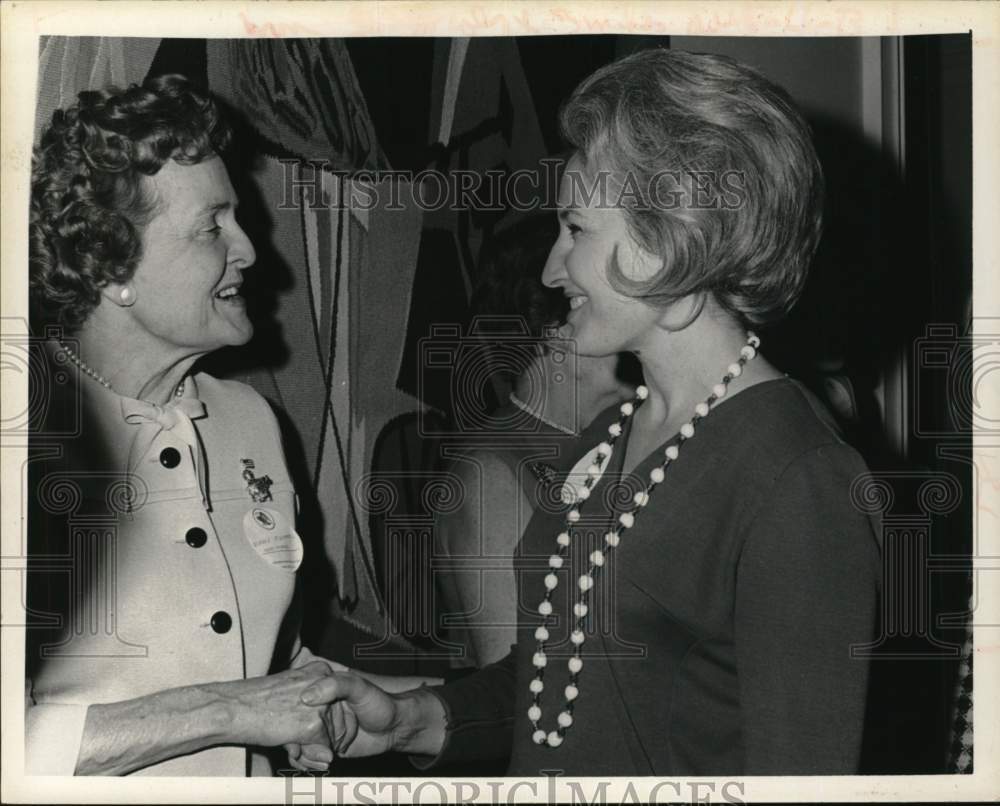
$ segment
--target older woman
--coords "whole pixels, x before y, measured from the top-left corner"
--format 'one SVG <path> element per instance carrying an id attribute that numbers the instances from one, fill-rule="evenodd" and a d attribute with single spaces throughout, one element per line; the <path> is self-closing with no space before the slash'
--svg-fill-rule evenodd
<path id="1" fill-rule="evenodd" d="M 806 126 L 785 93 L 752 70 L 722 57 L 659 50 L 635 54 L 608 66 L 581 83 L 561 113 L 563 130 L 576 150 L 560 188 L 561 233 L 545 268 L 544 282 L 563 291 L 572 308 L 565 331 L 582 355 L 607 355 L 625 349 L 638 355 L 646 380 L 632 401 L 607 411 L 581 436 L 575 457 L 589 478 L 562 513 L 536 512 L 521 542 L 520 599 L 535 612 L 521 617 L 517 645 L 505 660 L 439 689 L 389 696 L 349 673 L 319 680 L 305 697 L 343 697 L 352 710 L 347 753 L 362 755 L 392 748 L 445 760 L 511 753 L 510 774 L 533 775 L 555 767 L 570 775 L 845 774 L 858 771 L 868 667 L 850 649 L 873 638 L 879 568 L 876 531 L 850 503 L 851 481 L 866 470 L 860 457 L 839 438 L 826 413 L 805 389 L 759 356 L 760 339 L 749 329 L 773 323 L 799 296 L 820 230 L 822 175 Z"/>
<path id="2" fill-rule="evenodd" d="M 191 372 L 195 360 L 216 348 L 247 343 L 253 332 L 239 288 L 255 250 L 236 220 L 237 199 L 221 157 L 230 135 L 213 102 L 180 77 L 168 76 L 122 91 L 82 92 L 77 105 L 55 114 L 36 151 L 32 175 L 30 288 L 35 328 L 46 326 L 47 350 L 35 376 L 52 380 L 47 421 L 32 443 L 29 602 L 26 709 L 26 760 L 29 773 L 84 774 L 241 775 L 270 773 L 262 748 L 287 745 L 298 767 L 323 767 L 332 757 L 325 704 L 305 706 L 298 695 L 332 668 L 301 647 L 289 609 L 304 548 L 294 529 L 295 501 L 274 416 L 263 399 L 248 387 Z"/>

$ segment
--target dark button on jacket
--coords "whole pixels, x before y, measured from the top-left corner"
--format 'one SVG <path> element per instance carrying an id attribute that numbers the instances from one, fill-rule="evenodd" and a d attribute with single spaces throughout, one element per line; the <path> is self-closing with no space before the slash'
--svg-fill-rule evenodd
<path id="1" fill-rule="evenodd" d="M 179 465 L 181 458 L 179 451 L 175 448 L 171 447 L 167 447 L 162 450 L 159 456 L 159 461 L 165 468 L 172 469 Z"/>
<path id="2" fill-rule="evenodd" d="M 212 628 L 216 633 L 223 634 L 227 633 L 231 629 L 232 623 L 232 619 L 230 615 L 224 611 L 217 611 L 211 618 L 210 624 Z"/>

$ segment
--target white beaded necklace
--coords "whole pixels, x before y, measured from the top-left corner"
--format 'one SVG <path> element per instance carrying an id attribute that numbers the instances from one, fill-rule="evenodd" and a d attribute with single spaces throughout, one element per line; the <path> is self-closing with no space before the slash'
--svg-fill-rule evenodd
<path id="1" fill-rule="evenodd" d="M 99 383 L 108 390 L 117 394 L 108 380 L 91 367 L 78 356 L 70 347 L 60 340 L 58 340 L 58 344 L 63 351 L 72 363 L 78 367 L 83 373 Z M 174 393 L 175 399 L 180 399 L 183 395 L 186 383 L 186 380 L 182 380 L 178 385 Z"/>
<path id="2" fill-rule="evenodd" d="M 558 550 L 549 559 L 549 571 L 544 580 L 546 591 L 537 611 L 543 618 L 543 623 L 535 630 L 536 650 L 532 661 L 536 671 L 529 685 L 533 703 L 528 710 L 528 717 L 534 730 L 532 738 L 536 744 L 554 748 L 560 746 L 573 722 L 573 703 L 579 695 L 578 678 L 583 666 L 581 651 L 585 640 L 584 621 L 589 611 L 588 601 L 596 573 L 604 566 L 625 531 L 632 527 L 640 512 L 648 503 L 651 493 L 664 479 L 666 468 L 678 458 L 680 446 L 694 436 L 696 424 L 710 413 L 711 405 L 725 396 L 730 382 L 741 375 L 745 364 L 756 356 L 761 340 L 752 332 L 748 332 L 746 345 L 741 348 L 738 361 L 729 365 L 721 383 L 715 385 L 707 399 L 697 404 L 694 416 L 681 427 L 677 442 L 666 447 L 664 463 L 650 471 L 649 482 L 645 490 L 635 494 L 633 510 L 619 514 L 616 525 L 604 537 L 607 554 L 599 549 L 591 552 L 589 569 L 576 581 L 580 597 L 572 609 L 577 621 L 569 637 L 574 649 L 568 664 L 570 683 L 564 689 L 565 704 L 557 719 L 558 728 L 547 732 L 539 726 L 542 715 L 540 701 L 544 686 L 544 669 L 548 661 L 544 649 L 550 636 L 547 626 L 553 611 L 551 596 L 558 583 L 556 571 L 563 567 L 571 541 L 570 530 L 580 519 L 580 511 L 593 486 L 602 473 L 601 466 L 611 454 L 612 447 L 623 432 L 623 426 L 648 396 L 648 389 L 644 386 L 637 387 L 634 401 L 621 404 L 619 419 L 608 427 L 609 439 L 598 446 L 595 461 L 587 470 L 587 479 L 577 492 L 577 501 L 566 514 L 565 528 L 557 537 Z"/>

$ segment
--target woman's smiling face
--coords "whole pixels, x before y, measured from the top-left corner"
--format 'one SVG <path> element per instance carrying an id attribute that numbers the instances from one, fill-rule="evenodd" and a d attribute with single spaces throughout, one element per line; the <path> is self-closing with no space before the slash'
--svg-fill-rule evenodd
<path id="1" fill-rule="evenodd" d="M 561 334 L 574 342 L 576 351 L 581 355 L 602 356 L 620 352 L 641 350 L 645 340 L 655 329 L 660 313 L 657 309 L 616 290 L 609 280 L 609 268 L 614 258 L 626 277 L 637 280 L 650 278 L 659 266 L 659 261 L 638 246 L 629 232 L 624 212 L 612 203 L 614 194 L 591 192 L 599 174 L 588 170 L 578 155 L 568 162 L 560 184 L 558 202 L 559 234 L 547 260 L 542 279 L 547 286 L 561 288 L 570 301 L 570 311 Z"/>
<path id="2" fill-rule="evenodd" d="M 236 220 L 237 199 L 221 158 L 213 157 L 193 165 L 182 165 L 170 160 L 149 181 L 156 212 L 142 233 L 143 253 L 131 282 L 136 292 L 136 302 L 129 310 L 138 325 L 169 351 L 176 348 L 194 352 L 209 352 L 218 348 L 246 343 L 254 332 L 239 292 L 243 270 L 254 264 L 255 250 Z"/>

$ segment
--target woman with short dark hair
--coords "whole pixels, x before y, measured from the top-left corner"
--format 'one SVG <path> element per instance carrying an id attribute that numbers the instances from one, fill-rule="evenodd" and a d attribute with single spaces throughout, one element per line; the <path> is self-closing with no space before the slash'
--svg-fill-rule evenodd
<path id="1" fill-rule="evenodd" d="M 604 412 L 580 437 L 574 461 L 585 477 L 561 512 L 536 512 L 521 541 L 516 568 L 522 611 L 515 648 L 504 660 L 449 685 L 390 697 L 352 674 L 337 674 L 314 684 L 312 694 L 344 699 L 354 714 L 341 745 L 349 756 L 394 749 L 449 760 L 497 757 L 511 749 L 510 775 L 538 775 L 553 768 L 574 776 L 849 774 L 858 770 L 868 669 L 851 647 L 873 640 L 880 565 L 876 529 L 851 501 L 851 482 L 866 471 L 863 461 L 838 435 L 828 414 L 806 390 L 759 355 L 761 340 L 750 328 L 778 321 L 801 293 L 820 229 L 822 178 L 808 130 L 786 93 L 749 68 L 723 57 L 655 50 L 634 54 L 597 71 L 576 90 L 562 111 L 563 131 L 576 150 L 559 187 L 560 232 L 542 279 L 568 296 L 571 309 L 562 332 L 582 355 L 637 354 L 646 379 L 633 400 Z"/>
<path id="2" fill-rule="evenodd" d="M 236 220 L 237 199 L 221 158 L 230 134 L 212 99 L 180 76 L 165 76 L 124 90 L 82 92 L 76 105 L 55 113 L 36 150 L 32 171 L 30 277 L 33 326 L 46 329 L 45 355 L 32 369 L 48 407 L 46 421 L 33 435 L 29 519 L 29 611 L 37 617 L 27 628 L 26 767 L 33 774 L 269 775 L 265 748 L 287 745 L 296 766 L 322 769 L 331 758 L 326 704 L 304 705 L 298 695 L 332 668 L 302 648 L 289 611 L 304 547 L 294 529 L 295 495 L 285 465 L 277 422 L 265 401 L 248 387 L 191 371 L 196 360 L 215 349 L 247 343 L 253 332 L 239 291 L 243 272 L 255 262 L 254 247 Z M 73 574 L 59 570 L 68 557 Z"/>

